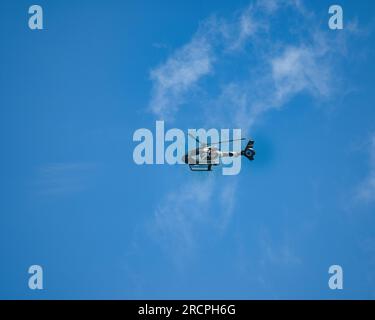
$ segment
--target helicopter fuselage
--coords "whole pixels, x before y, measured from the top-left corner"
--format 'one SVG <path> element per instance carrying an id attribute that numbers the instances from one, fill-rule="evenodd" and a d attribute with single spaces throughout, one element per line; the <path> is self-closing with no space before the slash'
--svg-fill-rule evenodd
<path id="1" fill-rule="evenodd" d="M 220 160 L 219 159 L 223 157 L 237 157 L 241 155 L 241 152 L 227 151 L 229 152 L 222 151 L 215 147 L 204 146 L 204 147 L 197 148 L 190 151 L 184 155 L 183 160 L 186 164 L 193 164 L 191 165 L 200 164 L 205 164 L 218 165 Z"/>

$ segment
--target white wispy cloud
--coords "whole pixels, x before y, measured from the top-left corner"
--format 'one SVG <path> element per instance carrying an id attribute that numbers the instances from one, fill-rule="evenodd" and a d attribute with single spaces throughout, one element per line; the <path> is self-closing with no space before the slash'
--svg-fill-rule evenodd
<path id="1" fill-rule="evenodd" d="M 337 40 L 329 38 L 327 25 L 322 30 L 317 27 L 313 15 L 299 0 L 284 0 L 276 1 L 268 0 L 254 2 L 228 19 L 212 16 L 202 23 L 190 42 L 178 49 L 162 64 L 151 71 L 153 86 L 150 107 L 157 117 L 164 119 L 178 118 L 179 109 L 188 103 L 192 92 L 199 88 L 205 93 L 205 100 L 201 107 L 204 117 L 202 123 L 211 127 L 225 127 L 240 128 L 247 134 L 261 115 L 273 109 L 282 109 L 298 94 L 306 93 L 318 102 L 330 99 L 337 90 L 339 73 L 336 68 L 345 41 L 341 37 Z M 160 233 L 175 245 L 179 242 L 188 248 L 194 241 L 194 230 L 190 214 L 194 212 L 200 214 L 210 208 L 213 194 L 220 195 L 219 201 L 223 204 L 222 212 L 217 215 L 222 217 L 221 224 L 223 229 L 228 225 L 235 206 L 236 183 L 228 184 L 224 189 L 216 182 L 219 178 L 213 177 L 214 182 L 210 182 L 206 187 L 196 186 L 194 181 L 187 181 L 181 189 L 171 190 L 159 206 L 154 217 Z M 293 37 L 280 35 L 279 30 L 272 29 L 286 15 L 299 26 L 292 31 Z M 211 83 L 209 88 L 200 88 L 200 79 L 218 72 L 222 69 L 226 72 L 225 82 Z M 196 187 L 206 193 L 204 201 L 190 202 L 195 195 Z M 241 75 L 237 72 L 227 72 L 231 64 L 235 70 L 241 70 Z M 243 61 L 242 67 L 238 68 L 239 61 Z M 288 251 L 284 251 L 283 256 L 289 256 Z"/>
<path id="2" fill-rule="evenodd" d="M 204 76 L 211 72 L 214 58 L 210 44 L 204 36 L 196 36 L 192 41 L 177 51 L 168 59 L 166 63 L 156 68 L 151 71 L 151 78 L 154 83 L 152 99 L 150 105 L 152 111 L 161 118 L 173 118 L 180 105 L 184 103 L 185 96 L 189 91 L 193 89 L 197 82 Z"/>
<path id="3" fill-rule="evenodd" d="M 259 20 L 254 17 L 255 12 L 254 6 L 251 5 L 247 8 L 241 12 L 236 15 L 232 21 L 226 21 L 222 20 L 217 22 L 214 29 L 218 31 L 218 36 L 222 42 L 224 52 L 237 51 L 243 49 L 249 39 L 256 35 L 256 33 L 264 27 Z"/>
<path id="4" fill-rule="evenodd" d="M 338 72 L 335 68 L 337 65 L 336 61 L 340 56 L 340 50 L 342 46 L 335 43 L 329 45 L 328 40 L 322 31 L 316 30 L 307 38 L 311 41 L 297 41 L 293 44 L 281 45 L 272 41 L 265 41 L 266 46 L 251 51 L 257 63 L 249 73 L 248 77 L 239 81 L 232 81 L 223 86 L 220 96 L 213 99 L 212 105 L 217 105 L 221 113 L 216 113 L 212 119 L 220 123 L 225 121 L 234 127 L 239 127 L 248 132 L 256 121 L 263 113 L 273 109 L 281 109 L 298 94 L 307 93 L 317 101 L 329 101 L 339 89 Z M 228 120 L 227 114 L 233 115 Z"/>
<path id="5" fill-rule="evenodd" d="M 228 126 L 240 128 L 247 134 L 258 118 L 264 113 L 272 109 L 280 109 L 287 105 L 289 101 L 298 94 L 303 93 L 309 94 L 317 101 L 329 100 L 337 90 L 336 83 L 332 78 L 334 64 L 331 59 L 328 59 L 320 43 L 313 43 L 309 45 L 301 45 L 287 46 L 278 53 L 263 55 L 255 72 L 243 81 L 234 81 L 223 86 L 220 96 L 213 98 L 212 105 L 217 106 L 214 113 L 209 120 L 211 126 L 217 126 L 224 123 Z"/>
<path id="6" fill-rule="evenodd" d="M 151 70 L 151 79 L 153 84 L 150 108 L 158 118 L 169 120 L 174 119 L 182 106 L 187 105 L 198 87 L 212 103 L 208 107 L 206 98 L 200 109 L 210 115 L 207 119 L 210 125 L 217 126 L 228 122 L 247 131 L 260 115 L 273 108 L 281 108 L 296 95 L 302 92 L 306 92 L 318 100 L 329 99 L 337 88 L 338 79 L 333 79 L 333 73 L 337 78 L 336 61 L 345 47 L 342 37 L 335 39 L 329 39 L 327 30 L 316 29 L 313 14 L 307 11 L 300 1 L 255 1 L 243 10 L 236 13 L 229 20 L 212 16 L 202 23 L 190 42 L 175 51 L 164 63 Z M 233 78 L 224 83 L 217 83 L 222 94 L 212 96 L 207 89 L 200 87 L 200 82 L 205 76 L 213 75 L 224 66 L 233 65 L 246 56 L 251 58 L 251 64 L 244 64 L 242 69 L 250 71 L 238 81 L 239 76 L 234 72 Z M 277 21 L 277 14 L 283 10 L 289 10 L 288 15 L 304 21 L 303 25 L 298 21 L 299 30 L 293 30 L 295 40 L 291 42 L 274 35 L 275 31 L 270 21 Z M 234 115 L 228 119 L 228 114 Z M 214 114 L 210 109 L 215 109 Z"/>
<path id="7" fill-rule="evenodd" d="M 323 97 L 328 96 L 331 89 L 330 84 L 330 70 L 322 58 L 326 56 L 318 52 L 317 48 L 314 43 L 312 46 L 307 47 L 303 46 L 291 47 L 286 48 L 284 52 L 279 56 L 277 56 L 271 60 L 273 81 L 275 89 L 274 99 L 275 99 L 274 105 L 279 106 L 290 97 L 304 90 L 308 90 L 312 94 Z"/>
<path id="8" fill-rule="evenodd" d="M 167 251 L 180 252 L 184 253 L 191 252 L 195 245 L 194 238 L 194 229 L 195 225 L 201 223 L 208 215 L 210 207 L 210 201 L 212 196 L 214 179 L 209 179 L 202 181 L 196 178 L 188 183 L 190 184 L 185 185 L 176 192 L 170 192 L 157 208 L 154 214 L 154 226 L 153 231 L 157 237 L 156 237 L 160 243 Z"/>
<path id="9" fill-rule="evenodd" d="M 221 19 L 215 16 L 211 16 L 201 23 L 197 31 L 193 36 L 190 42 L 178 49 L 162 64 L 151 70 L 150 77 L 153 83 L 152 95 L 149 107 L 154 114 L 160 118 L 164 119 L 173 120 L 180 107 L 188 102 L 189 95 L 192 91 L 196 90 L 200 80 L 213 72 L 216 63 L 220 61 L 219 56 L 227 52 L 240 51 L 251 37 L 255 36 L 258 31 L 265 28 L 264 21 L 258 20 L 254 16 L 260 7 L 257 5 L 250 5 L 249 7 L 238 13 L 230 20 Z"/>
<path id="10" fill-rule="evenodd" d="M 230 223 L 235 207 L 237 184 L 234 180 L 223 185 L 218 176 L 210 176 L 203 180 L 201 176 L 193 176 L 186 184 L 176 190 L 169 192 L 164 199 L 160 202 L 155 211 L 150 224 L 149 229 L 153 238 L 174 262 L 182 268 L 185 261 L 181 257 L 193 256 L 196 249 L 199 244 L 198 239 L 208 230 L 214 234 L 222 235 Z M 216 210 L 218 205 L 221 210 Z"/>

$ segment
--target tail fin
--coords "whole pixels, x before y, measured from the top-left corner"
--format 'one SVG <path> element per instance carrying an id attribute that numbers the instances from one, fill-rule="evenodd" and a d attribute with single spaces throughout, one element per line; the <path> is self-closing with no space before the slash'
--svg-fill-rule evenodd
<path id="1" fill-rule="evenodd" d="M 241 150 L 241 155 L 245 156 L 247 158 L 251 161 L 253 161 L 256 153 L 254 149 L 253 148 L 254 144 L 254 140 L 249 140 L 249 141 L 246 146 L 244 150 L 242 152 Z"/>

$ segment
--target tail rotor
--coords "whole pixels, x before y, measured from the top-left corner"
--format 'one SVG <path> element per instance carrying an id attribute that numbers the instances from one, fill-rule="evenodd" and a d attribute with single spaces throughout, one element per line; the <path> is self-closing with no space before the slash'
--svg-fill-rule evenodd
<path id="1" fill-rule="evenodd" d="M 245 156 L 247 158 L 251 161 L 253 161 L 256 153 L 253 147 L 255 142 L 253 141 L 255 140 L 249 140 L 249 141 L 246 146 L 244 150 L 241 151 L 241 155 Z"/>

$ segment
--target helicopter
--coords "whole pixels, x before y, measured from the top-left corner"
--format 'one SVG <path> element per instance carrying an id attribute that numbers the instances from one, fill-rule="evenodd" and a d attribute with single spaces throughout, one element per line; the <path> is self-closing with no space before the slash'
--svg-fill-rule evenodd
<path id="1" fill-rule="evenodd" d="M 184 163 L 189 165 L 191 171 L 212 171 L 212 167 L 220 165 L 220 158 L 225 157 L 235 157 L 244 156 L 252 162 L 256 153 L 253 148 L 255 141 L 250 139 L 247 144 L 244 150 L 236 152 L 234 151 L 220 151 L 220 144 L 236 141 L 240 141 L 245 140 L 245 138 L 239 139 L 235 139 L 217 142 L 208 144 L 200 142 L 198 138 L 189 133 L 189 136 L 193 138 L 197 142 L 200 147 L 192 150 L 183 156 L 182 160 Z"/>

